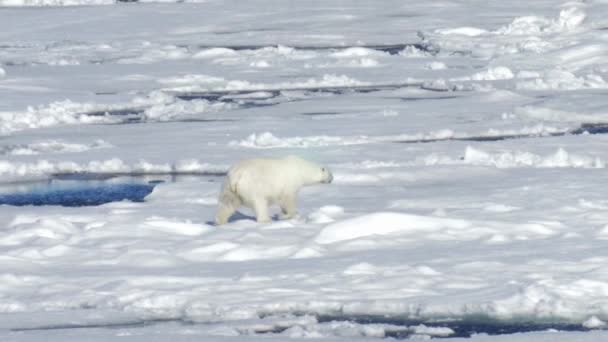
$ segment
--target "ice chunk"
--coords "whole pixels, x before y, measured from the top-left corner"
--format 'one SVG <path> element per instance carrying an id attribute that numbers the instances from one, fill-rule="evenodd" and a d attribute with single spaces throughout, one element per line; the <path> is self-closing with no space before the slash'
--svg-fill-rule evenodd
<path id="1" fill-rule="evenodd" d="M 473 27 L 461 27 L 457 28 L 445 29 L 440 29 L 436 30 L 436 32 L 444 35 L 457 35 L 470 36 L 472 37 L 477 36 L 488 33 L 488 31 L 486 30 Z"/>
<path id="2" fill-rule="evenodd" d="M 598 329 L 603 328 L 606 326 L 606 322 L 605 322 L 601 320 L 597 317 L 595 316 L 591 316 L 591 317 L 582 323 L 582 324 L 585 328 L 592 329 Z"/>

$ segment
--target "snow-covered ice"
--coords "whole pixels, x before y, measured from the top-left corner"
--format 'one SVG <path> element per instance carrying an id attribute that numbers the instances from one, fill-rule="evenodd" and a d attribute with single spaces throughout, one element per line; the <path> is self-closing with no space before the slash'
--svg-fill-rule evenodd
<path id="1" fill-rule="evenodd" d="M 257 341 L 314 338 L 332 341 L 445 338 L 461 341 L 605 341 L 608 337 L 608 201 L 604 192 L 608 154 L 608 8 L 605 1 L 384 1 L 215 1 L 142 1 L 135 3 L 101 0 L 0 0 L 0 194 L 26 193 L 34 187 L 50 187 L 62 177 L 109 186 L 129 176 L 154 188 L 143 202 L 122 201 L 83 207 L 0 205 L 0 341 Z M 223 227 L 212 224 L 223 175 L 234 162 L 249 157 L 277 157 L 293 154 L 330 166 L 336 179 L 331 185 L 307 187 L 300 192 L 297 218 L 259 223 L 246 208 Z"/>

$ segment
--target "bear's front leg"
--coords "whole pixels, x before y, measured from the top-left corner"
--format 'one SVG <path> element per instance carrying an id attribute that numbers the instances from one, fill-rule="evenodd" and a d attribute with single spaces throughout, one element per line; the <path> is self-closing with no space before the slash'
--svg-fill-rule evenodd
<path id="1" fill-rule="evenodd" d="M 231 215 L 235 212 L 235 208 L 233 207 L 229 204 L 222 203 L 220 202 L 216 215 L 216 225 L 222 225 L 227 223 Z"/>
<path id="2" fill-rule="evenodd" d="M 282 213 L 280 216 L 280 219 L 290 219 L 296 216 L 297 214 L 297 209 L 295 195 L 289 195 L 287 196 L 283 196 L 280 200 L 279 205 L 281 209 Z"/>
<path id="3" fill-rule="evenodd" d="M 261 223 L 270 222 L 271 220 L 269 214 L 269 210 L 267 201 L 263 200 L 257 200 L 254 204 L 254 208 L 253 208 L 256 214 L 256 218 L 257 222 Z"/>

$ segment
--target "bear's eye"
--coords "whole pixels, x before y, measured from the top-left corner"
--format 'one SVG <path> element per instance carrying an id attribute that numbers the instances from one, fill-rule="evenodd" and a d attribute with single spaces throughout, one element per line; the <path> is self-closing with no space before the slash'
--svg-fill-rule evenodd
<path id="1" fill-rule="evenodd" d="M 327 170 L 325 168 L 321 168 L 321 171 L 324 172 Z"/>

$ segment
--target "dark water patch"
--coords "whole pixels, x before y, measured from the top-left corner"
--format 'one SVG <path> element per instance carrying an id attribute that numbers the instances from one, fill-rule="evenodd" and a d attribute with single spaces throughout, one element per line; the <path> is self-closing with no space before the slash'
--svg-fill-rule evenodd
<path id="1" fill-rule="evenodd" d="M 301 115 L 310 116 L 333 116 L 342 114 L 343 113 L 335 112 L 304 112 L 306 113 L 301 113 Z"/>
<path id="2" fill-rule="evenodd" d="M 130 320 L 119 322 L 95 323 L 81 323 L 83 324 L 76 323 L 72 324 L 68 323 L 64 324 L 46 325 L 23 328 L 13 328 L 9 331 L 16 332 L 41 331 L 76 329 L 115 329 L 136 328 L 140 328 L 152 326 L 164 323 L 181 323 L 188 326 L 190 323 L 181 320 L 171 319 L 153 319 L 151 320 Z"/>
<path id="3" fill-rule="evenodd" d="M 20 45 L 4 44 L 0 44 L 0 49 L 22 49 L 31 48 L 31 46 L 24 45 Z"/>
<path id="4" fill-rule="evenodd" d="M 456 319 L 447 319 L 443 320 L 439 319 L 428 320 L 390 317 L 384 316 L 368 316 L 364 315 L 344 316 L 327 316 L 321 315 L 316 317 L 319 323 L 340 322 L 348 322 L 366 325 L 367 324 L 387 324 L 398 327 L 403 327 L 407 329 L 387 329 L 385 334 L 386 338 L 406 339 L 419 334 L 427 335 L 424 331 L 420 332 L 415 328 L 418 326 L 424 326 L 427 328 L 447 328 L 453 331 L 449 334 L 445 333 L 439 334 L 434 334 L 431 329 L 428 334 L 436 338 L 469 338 L 476 334 L 499 335 L 547 331 L 578 332 L 587 332 L 593 330 L 576 323 L 555 321 L 530 321 L 522 320 L 504 321 L 483 317 L 476 317 Z"/>
<path id="5" fill-rule="evenodd" d="M 536 332 L 550 331 L 555 333 L 555 340 L 560 340 L 559 332 L 587 332 L 598 329 L 585 328 L 582 324 L 563 321 L 507 320 L 503 321 L 484 317 L 470 317 L 450 319 L 422 319 L 369 315 L 316 315 L 316 320 L 319 324 L 336 323 L 348 323 L 361 325 L 364 329 L 365 325 L 377 325 L 383 325 L 384 334 L 383 338 L 394 339 L 427 338 L 469 338 L 478 334 L 486 334 L 492 336 Z M 302 324 L 288 320 L 284 321 L 265 321 L 262 317 L 261 321 L 228 322 L 198 323 L 182 319 L 155 319 L 149 320 L 129 319 L 113 322 L 100 323 L 94 322 L 70 323 L 46 325 L 9 329 L 14 332 L 78 329 L 101 329 L 118 330 L 122 329 L 154 327 L 158 329 L 163 329 L 163 324 L 176 324 L 180 326 L 193 328 L 200 324 L 207 325 L 217 324 L 224 327 L 233 325 L 234 330 L 242 336 L 281 334 L 294 327 L 306 329 L 306 323 Z"/>
<path id="6" fill-rule="evenodd" d="M 149 122 L 152 122 L 156 124 L 167 124 L 179 122 L 186 123 L 205 123 L 228 122 L 234 122 L 239 121 L 234 119 L 208 119 L 192 117 L 178 117 L 168 120 L 147 120 L 142 117 L 138 118 L 131 118 L 131 119 L 115 123 L 110 123 L 109 125 L 116 124 L 120 125 L 125 124 L 137 124 Z"/>
<path id="7" fill-rule="evenodd" d="M 435 54 L 437 52 L 435 48 L 429 45 L 425 44 L 417 43 L 419 44 L 406 44 L 384 45 L 372 45 L 367 48 L 388 53 L 391 55 L 396 55 L 400 53 L 407 48 L 412 48 L 429 53 Z"/>
<path id="8" fill-rule="evenodd" d="M 465 57 L 472 57 L 473 55 L 473 51 L 465 50 L 456 50 L 454 51 L 450 51 L 449 54 L 450 56 Z"/>
<path id="9" fill-rule="evenodd" d="M 263 28 L 256 28 L 237 30 L 228 30 L 216 31 L 210 32 L 217 35 L 223 35 L 240 34 L 254 32 L 270 32 L 279 30 L 281 29 L 273 28 L 267 28 L 261 27 Z"/>
<path id="10" fill-rule="evenodd" d="M 550 134 L 522 134 L 506 135 L 484 136 L 474 136 L 470 137 L 454 138 L 450 140 L 462 141 L 485 142 L 491 142 L 507 140 L 512 139 L 533 138 L 544 137 L 551 137 L 562 136 L 567 133 L 554 133 Z"/>
<path id="11" fill-rule="evenodd" d="M 129 108 L 125 109 L 107 110 L 88 112 L 82 114 L 86 116 L 97 117 L 110 117 L 114 119 L 107 124 L 134 124 L 152 121 L 156 123 L 183 122 L 230 122 L 235 120 L 227 119 L 205 118 L 199 118 L 192 116 L 177 116 L 170 120 L 166 120 L 148 119 L 145 115 L 145 108 Z M 247 107 L 248 104 L 239 104 L 240 107 Z M 237 103 L 233 101 L 218 101 L 221 102 Z M 251 106 L 259 106 L 255 104 Z"/>
<path id="12" fill-rule="evenodd" d="M 191 118 L 184 118 L 182 119 L 178 119 L 171 121 L 160 121 L 159 123 L 181 122 L 200 123 L 204 123 L 225 122 L 236 122 L 239 120 L 233 119 L 211 119 Z"/>
<path id="13" fill-rule="evenodd" d="M 542 135 L 538 134 L 532 134 L 526 135 L 522 134 L 512 135 L 504 135 L 482 136 L 458 137 L 434 138 L 409 139 L 397 140 L 392 142 L 399 143 L 409 144 L 416 143 L 430 143 L 446 141 L 461 141 L 484 142 L 490 142 L 501 141 L 511 139 L 534 138 L 540 137 L 557 136 L 562 136 L 567 134 L 565 133 L 556 133 L 554 134 L 546 134 Z"/>
<path id="14" fill-rule="evenodd" d="M 3 64 L 4 66 L 11 67 L 19 67 L 31 65 L 33 64 L 31 63 L 19 61 L 4 61 Z"/>
<path id="15" fill-rule="evenodd" d="M 332 86 L 281 88 L 269 89 L 230 90 L 191 92 L 167 92 L 181 100 L 201 100 L 216 101 L 227 101 L 246 100 L 250 101 L 259 100 L 271 100 L 281 96 L 288 92 L 299 91 L 311 94 L 330 94 L 337 95 L 351 93 L 367 93 L 390 90 L 395 90 L 405 88 L 420 88 L 421 83 L 395 83 L 391 84 L 364 85 L 358 86 Z M 261 99 L 258 97 L 260 93 L 268 94 Z"/>
<path id="16" fill-rule="evenodd" d="M 260 50 L 266 48 L 275 48 L 279 45 L 250 45 L 246 44 L 232 45 L 206 45 L 197 45 L 195 48 L 203 50 L 206 49 L 212 49 L 216 48 L 227 49 L 237 51 Z M 179 47 L 188 48 L 193 48 L 188 45 L 176 45 Z"/>
<path id="17" fill-rule="evenodd" d="M 84 113 L 84 115 L 91 116 L 131 116 L 140 115 L 144 113 L 146 109 L 140 108 L 126 108 L 122 109 L 115 109 L 103 110 L 88 112 Z"/>
<path id="18" fill-rule="evenodd" d="M 0 204 L 15 206 L 34 206 L 53 205 L 70 207 L 95 206 L 107 203 L 120 201 L 143 202 L 145 197 L 151 193 L 156 184 L 132 183 L 103 184 L 99 182 L 63 182 L 51 181 L 50 184 L 40 185 L 35 185 L 24 191 L 18 192 L 0 194 Z"/>
<path id="19" fill-rule="evenodd" d="M 191 101 L 194 100 L 206 100 L 212 102 L 220 101 L 223 102 L 229 102 L 233 103 L 239 100 L 252 100 L 269 99 L 277 97 L 282 94 L 280 90 L 272 90 L 268 91 L 264 90 L 253 90 L 249 91 L 218 91 L 200 92 L 180 93 L 176 93 L 175 97 L 181 100 Z M 255 95 L 262 92 L 268 94 L 262 98 L 260 98 Z"/>
<path id="20" fill-rule="evenodd" d="M 380 44 L 358 45 L 342 46 L 344 45 L 290 45 L 289 48 L 302 51 L 330 51 L 328 52 L 342 51 L 351 48 L 364 48 L 387 53 L 391 55 L 396 55 L 408 48 L 412 48 L 433 54 L 438 52 L 436 47 L 422 43 L 400 43 L 396 44 Z M 244 45 L 197 45 L 196 48 L 201 49 L 223 48 L 238 51 L 252 51 L 270 48 L 276 48 L 280 45 L 250 45 L 246 44 Z M 191 46 L 183 45 L 181 47 L 191 48 Z M 231 30 L 229 33 L 233 33 Z"/>
<path id="21" fill-rule="evenodd" d="M 271 106 L 277 104 L 277 102 L 272 100 L 282 95 L 280 90 L 275 90 L 273 91 L 249 91 L 225 92 L 219 91 L 186 93 L 182 94 L 174 94 L 175 97 L 181 100 L 187 101 L 204 100 L 211 102 L 218 102 L 237 105 L 240 108 L 250 108 Z"/>
<path id="22" fill-rule="evenodd" d="M 0 155 L 3 156 L 8 155 L 15 154 L 15 151 L 18 151 L 22 149 L 31 149 L 29 145 L 23 144 L 14 144 L 12 145 L 8 145 L 0 146 Z"/>
<path id="23" fill-rule="evenodd" d="M 219 177 L 223 177 L 227 173 L 219 171 L 211 171 L 207 172 L 198 172 L 136 173 L 75 173 L 55 174 L 48 181 L 37 182 L 6 184 L 0 186 L 0 205 L 23 206 L 38 206 L 53 205 L 70 207 L 95 206 L 117 201 L 144 202 L 146 197 L 150 194 L 157 185 L 167 182 L 175 182 L 193 179 L 207 178 L 208 182 L 220 182 Z"/>
<path id="24" fill-rule="evenodd" d="M 456 85 L 449 84 L 439 84 L 425 83 L 420 86 L 420 89 L 429 91 L 434 92 L 447 92 L 456 91 L 458 90 Z"/>
<path id="25" fill-rule="evenodd" d="M 581 127 L 572 131 L 571 134 L 577 135 L 578 134 L 608 134 L 608 123 L 598 123 L 594 124 L 592 123 L 588 123 L 586 124 L 582 124 Z"/>
<path id="26" fill-rule="evenodd" d="M 405 12 L 403 13 L 397 13 L 389 14 L 385 15 L 385 17 L 390 18 L 410 18 L 419 17 L 423 15 L 416 13 L 409 13 Z"/>
<path id="27" fill-rule="evenodd" d="M 436 96 L 434 97 L 406 97 L 398 98 L 401 100 L 407 102 L 413 102 L 429 100 L 440 100 L 455 99 L 460 97 L 458 96 Z"/>
<path id="28" fill-rule="evenodd" d="M 291 326 L 275 326 L 269 325 L 271 326 L 262 326 L 254 327 L 249 329 L 237 328 L 237 331 L 242 335 L 247 335 L 256 334 L 263 335 L 280 334 L 293 327 Z"/>
<path id="29" fill-rule="evenodd" d="M 233 109 L 243 109 L 273 106 L 281 103 L 299 101 L 312 96 L 356 94 L 365 94 L 374 92 L 395 90 L 405 88 L 420 88 L 421 83 L 396 83 L 392 84 L 386 84 L 351 86 L 294 87 L 290 88 L 235 90 L 221 90 L 190 92 L 181 92 L 167 91 L 167 93 L 182 101 L 193 101 L 202 100 L 214 103 L 221 103 L 234 105 Z M 93 117 L 105 117 L 112 118 L 110 124 L 135 124 L 149 121 L 160 122 L 227 122 L 231 119 L 199 118 L 192 116 L 177 116 L 169 120 L 149 120 L 145 115 L 147 107 L 137 107 L 135 108 L 125 108 L 101 110 L 86 112 L 81 115 Z M 300 92 L 297 96 L 289 95 L 294 92 Z"/>
<path id="30" fill-rule="evenodd" d="M 93 117 L 110 117 L 118 119 L 119 123 L 137 123 L 142 121 L 143 114 L 145 113 L 145 108 L 124 108 L 120 109 L 113 109 L 94 111 L 83 113 L 83 115 Z"/>

